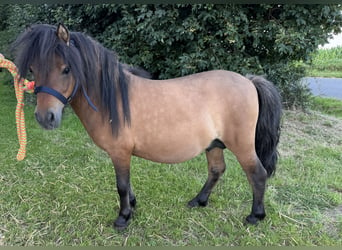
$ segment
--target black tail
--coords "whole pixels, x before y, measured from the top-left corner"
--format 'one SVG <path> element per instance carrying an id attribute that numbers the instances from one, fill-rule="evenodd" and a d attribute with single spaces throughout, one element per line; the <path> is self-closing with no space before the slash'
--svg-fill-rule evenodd
<path id="1" fill-rule="evenodd" d="M 280 122 L 282 114 L 282 104 L 281 97 L 276 87 L 270 82 L 264 78 L 260 76 L 247 76 L 248 79 L 252 81 L 256 88 L 258 93 L 259 105 L 259 115 L 256 130 L 256 137 L 255 142 L 256 152 L 261 162 L 266 170 L 269 178 L 275 171 L 278 158 L 277 146 L 279 141 L 280 133 Z"/>

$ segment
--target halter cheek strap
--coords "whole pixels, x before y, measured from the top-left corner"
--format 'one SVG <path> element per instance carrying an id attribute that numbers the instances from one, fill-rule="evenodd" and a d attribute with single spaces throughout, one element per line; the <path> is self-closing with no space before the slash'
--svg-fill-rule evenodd
<path id="1" fill-rule="evenodd" d="M 98 110 L 91 100 L 90 99 L 88 95 L 83 86 L 82 85 L 82 90 L 85 97 L 88 103 L 91 107 L 93 110 L 97 112 Z M 75 88 L 72 94 L 68 99 L 70 98 L 70 101 L 72 97 L 73 99 L 73 95 L 77 94 L 76 93 Z"/>
<path id="2" fill-rule="evenodd" d="M 41 92 L 49 94 L 55 97 L 65 105 L 70 102 L 75 95 L 79 87 L 79 83 L 77 81 L 71 94 L 68 98 L 64 97 L 61 93 L 49 87 L 43 86 L 41 86 L 35 87 L 34 92 L 36 94 Z M 85 90 L 82 85 L 82 90 L 85 97 L 88 103 L 92 108 L 94 111 L 98 111 L 96 107 L 92 102 L 87 94 Z"/>

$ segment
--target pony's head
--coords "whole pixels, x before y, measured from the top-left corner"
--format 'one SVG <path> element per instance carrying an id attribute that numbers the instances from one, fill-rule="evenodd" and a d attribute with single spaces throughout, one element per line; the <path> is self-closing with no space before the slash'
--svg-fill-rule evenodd
<path id="1" fill-rule="evenodd" d="M 37 105 L 35 111 L 35 115 L 36 119 L 41 126 L 46 129 L 52 129 L 57 128 L 60 124 L 63 109 L 65 104 L 75 95 L 76 87 L 76 83 L 71 70 L 71 65 L 65 61 L 63 50 L 67 51 L 70 44 L 70 36 L 68 30 L 63 25 L 59 25 L 55 34 L 56 52 L 50 54 L 51 58 L 47 70 L 41 70 L 42 65 L 40 65 L 42 62 L 36 60 L 29 66 L 31 71 L 34 76 L 36 85 L 35 88 L 35 94 L 37 94 Z M 61 53 L 57 53 L 57 47 L 60 47 Z"/>
<path id="2" fill-rule="evenodd" d="M 77 93 L 79 89 L 78 81 L 83 81 L 84 77 L 81 73 L 82 62 L 78 50 L 71 44 L 69 31 L 61 24 L 56 28 L 49 25 L 35 25 L 30 27 L 20 36 L 14 44 L 16 50 L 18 50 L 16 61 L 21 78 L 25 78 L 28 72 L 32 72 L 35 82 L 35 92 L 37 95 L 37 105 L 35 111 L 35 116 L 39 124 L 46 129 L 53 129 L 58 127 L 61 121 L 63 108 Z"/>
<path id="3" fill-rule="evenodd" d="M 43 24 L 29 26 L 17 39 L 13 45 L 13 49 L 16 53 L 16 64 L 19 69 L 20 78 L 26 78 L 29 71 L 32 71 L 36 85 L 35 92 L 37 95 L 37 104 L 35 114 L 38 122 L 46 129 L 54 129 L 60 125 L 62 110 L 66 103 L 75 101 L 80 99 L 77 97 L 84 97 L 90 108 L 97 111 L 97 107 L 93 104 L 92 99 L 97 105 L 104 121 L 111 121 L 112 132 L 117 135 L 120 127 L 125 124 L 130 124 L 129 89 L 129 79 L 126 74 L 132 74 L 148 78 L 151 76 L 146 72 L 120 63 L 115 52 L 105 48 L 99 43 L 90 37 L 80 32 L 69 32 L 65 26 L 60 23 L 57 27 Z M 120 119 L 120 113 L 124 114 Z"/>

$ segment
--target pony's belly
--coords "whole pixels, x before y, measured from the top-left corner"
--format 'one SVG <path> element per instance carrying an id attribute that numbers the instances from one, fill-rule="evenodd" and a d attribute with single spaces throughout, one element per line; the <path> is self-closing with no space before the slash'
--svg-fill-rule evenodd
<path id="1" fill-rule="evenodd" d="M 156 162 L 163 163 L 180 163 L 191 159 L 198 155 L 204 151 L 205 147 L 195 143 L 192 144 L 188 143 L 169 144 L 166 142 L 162 145 L 145 145 L 145 147 L 140 149 L 138 148 L 134 149 L 133 155 L 149 160 Z"/>

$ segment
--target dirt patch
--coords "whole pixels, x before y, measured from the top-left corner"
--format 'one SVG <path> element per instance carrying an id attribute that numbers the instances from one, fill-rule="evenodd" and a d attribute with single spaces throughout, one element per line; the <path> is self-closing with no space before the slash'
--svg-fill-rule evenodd
<path id="1" fill-rule="evenodd" d="M 338 136 L 342 134 L 342 119 L 322 114 L 313 110 L 309 113 L 304 113 L 300 111 L 291 111 L 287 110 L 284 113 L 282 124 L 282 133 L 280 139 L 280 144 L 279 151 L 281 156 L 285 157 L 292 156 L 297 154 L 297 149 L 293 145 L 300 145 L 302 149 L 308 148 L 319 141 L 322 146 L 329 145 L 342 146 L 342 136 Z"/>
<path id="2" fill-rule="evenodd" d="M 342 220 L 342 205 L 340 205 L 332 209 L 327 210 L 325 213 L 325 215 L 331 218 L 335 221 L 341 220 L 340 221 L 341 224 Z"/>
<path id="3" fill-rule="evenodd" d="M 326 219 L 324 225 L 324 226 L 326 230 L 329 234 L 330 235 L 337 238 L 340 238 L 342 234 L 342 205 L 340 205 L 336 207 L 328 210 L 324 212 L 324 217 L 326 217 Z"/>

